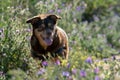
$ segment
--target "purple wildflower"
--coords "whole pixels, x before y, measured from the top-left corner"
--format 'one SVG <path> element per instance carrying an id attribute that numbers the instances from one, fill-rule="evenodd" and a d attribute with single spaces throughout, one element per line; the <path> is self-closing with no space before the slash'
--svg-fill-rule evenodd
<path id="1" fill-rule="evenodd" d="M 86 73 L 85 70 L 80 70 L 80 76 L 82 77 L 86 77 Z"/>
<path id="2" fill-rule="evenodd" d="M 48 62 L 47 61 L 43 61 L 42 64 L 44 66 L 48 66 Z"/>
<path id="3" fill-rule="evenodd" d="M 98 67 L 94 69 L 94 73 L 97 74 L 99 73 L 99 68 Z"/>
<path id="4" fill-rule="evenodd" d="M 48 13 L 53 13 L 55 11 L 53 10 L 49 10 Z"/>
<path id="5" fill-rule="evenodd" d="M 61 9 L 58 9 L 57 12 L 60 13 L 61 13 Z"/>
<path id="6" fill-rule="evenodd" d="M 97 76 L 96 75 L 94 80 L 99 80 L 101 79 Z"/>
<path id="7" fill-rule="evenodd" d="M 63 8 L 65 5 L 65 3 L 62 3 Z"/>
<path id="8" fill-rule="evenodd" d="M 92 64 L 92 59 L 93 58 L 89 57 L 84 61 L 90 64 Z"/>
<path id="9" fill-rule="evenodd" d="M 112 29 L 114 27 L 111 25 L 107 27 L 110 29 Z"/>
<path id="10" fill-rule="evenodd" d="M 94 17 L 93 15 L 94 21 L 99 21 L 99 20 L 98 16 L 94 15 Z"/>
<path id="11" fill-rule="evenodd" d="M 63 73 L 62 71 L 62 75 L 66 77 L 69 77 L 70 73 L 68 71 L 64 71 Z"/>
<path id="12" fill-rule="evenodd" d="M 80 5 L 79 7 L 78 5 L 76 8 L 77 11 L 80 11 L 81 9 Z"/>
<path id="13" fill-rule="evenodd" d="M 103 61 L 106 62 L 110 59 L 107 58 L 104 58 Z"/>
<path id="14" fill-rule="evenodd" d="M 41 75 L 45 73 L 46 70 L 43 68 L 42 68 L 38 71 L 37 75 Z"/>
<path id="15" fill-rule="evenodd" d="M 58 59 L 55 63 L 56 65 L 60 65 L 60 61 Z"/>
<path id="16" fill-rule="evenodd" d="M 72 74 L 76 74 L 77 72 L 77 70 L 76 69 L 72 69 Z"/>
<path id="17" fill-rule="evenodd" d="M 70 68 L 70 63 L 67 63 L 67 68 Z"/>

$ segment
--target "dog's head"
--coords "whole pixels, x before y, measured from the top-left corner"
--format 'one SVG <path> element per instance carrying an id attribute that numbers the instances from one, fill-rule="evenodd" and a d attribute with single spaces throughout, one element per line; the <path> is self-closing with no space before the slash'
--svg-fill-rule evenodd
<path id="1" fill-rule="evenodd" d="M 33 27 L 33 34 L 38 40 L 42 47 L 45 49 L 53 43 L 53 39 L 55 34 L 56 23 L 58 19 L 60 19 L 62 18 L 58 16 L 53 14 L 42 14 L 37 16 L 36 16 L 27 20 L 27 23 L 31 23 Z"/>

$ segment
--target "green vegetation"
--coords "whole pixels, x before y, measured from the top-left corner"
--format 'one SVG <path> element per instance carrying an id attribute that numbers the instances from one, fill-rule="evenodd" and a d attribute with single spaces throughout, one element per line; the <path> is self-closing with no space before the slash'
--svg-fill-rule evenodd
<path id="1" fill-rule="evenodd" d="M 120 5 L 119 0 L 0 0 L 0 55 L 0 80 L 120 80 L 120 63 L 119 59 L 115 60 L 115 55 L 119 55 L 120 51 Z M 51 13 L 59 15 L 63 18 L 62 19 L 58 21 L 58 25 L 65 30 L 68 35 L 70 48 L 69 58 L 68 62 L 64 61 L 63 61 L 62 66 L 60 66 L 58 61 L 54 66 L 50 61 L 44 62 L 48 65 L 47 67 L 39 68 L 39 61 L 35 61 L 31 56 L 30 58 L 30 40 L 31 32 L 32 28 L 31 25 L 26 24 L 26 20 L 31 17 L 42 13 Z M 109 56 L 110 60 L 106 60 Z"/>

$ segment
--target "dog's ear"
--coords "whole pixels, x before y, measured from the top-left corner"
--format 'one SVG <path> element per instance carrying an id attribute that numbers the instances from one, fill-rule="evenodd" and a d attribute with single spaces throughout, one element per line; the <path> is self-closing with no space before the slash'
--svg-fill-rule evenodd
<path id="1" fill-rule="evenodd" d="M 33 24 L 41 19 L 40 18 L 39 16 L 35 16 L 31 18 L 26 21 L 26 23 L 30 23 Z"/>
<path id="2" fill-rule="evenodd" d="M 50 14 L 52 15 L 48 15 L 53 19 L 61 19 L 61 17 L 57 15 L 53 14 Z"/>
<path id="3" fill-rule="evenodd" d="M 54 21 L 55 25 L 57 21 L 59 19 L 61 19 L 61 17 L 57 15 L 51 14 L 47 17 Z"/>

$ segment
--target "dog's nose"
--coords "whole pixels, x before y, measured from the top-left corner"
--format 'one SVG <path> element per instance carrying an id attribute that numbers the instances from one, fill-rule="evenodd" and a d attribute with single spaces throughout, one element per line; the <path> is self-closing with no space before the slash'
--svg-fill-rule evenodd
<path id="1" fill-rule="evenodd" d="M 52 31 L 48 29 L 47 32 L 46 30 L 47 35 L 51 35 L 52 33 Z"/>

